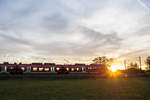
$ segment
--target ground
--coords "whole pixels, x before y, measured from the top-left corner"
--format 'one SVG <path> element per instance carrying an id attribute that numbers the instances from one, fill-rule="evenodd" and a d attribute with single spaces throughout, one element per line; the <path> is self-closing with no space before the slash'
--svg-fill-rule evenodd
<path id="1" fill-rule="evenodd" d="M 3 79 L 5 78 L 0 79 L 0 100 L 150 100 L 150 77 L 147 77 L 143 78 L 110 78 L 90 79 L 61 79 L 33 78 L 13 78 Z"/>

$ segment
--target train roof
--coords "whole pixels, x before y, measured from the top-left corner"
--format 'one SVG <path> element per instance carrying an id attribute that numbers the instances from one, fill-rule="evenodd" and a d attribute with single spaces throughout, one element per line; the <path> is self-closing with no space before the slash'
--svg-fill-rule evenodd
<path id="1" fill-rule="evenodd" d="M 44 65 L 55 65 L 55 63 L 44 63 Z"/>
<path id="2" fill-rule="evenodd" d="M 47 66 L 57 66 L 62 67 L 60 66 L 65 67 L 71 67 L 84 66 L 88 66 L 92 67 L 97 66 L 104 66 L 106 65 L 98 64 L 92 64 L 88 65 L 84 64 L 77 64 L 79 63 L 73 64 L 62 64 L 48 63 L 43 63 L 45 64 L 41 63 L 36 63 L 26 64 L 18 63 L 20 64 L 14 63 L 12 64 L 8 62 L 5 62 L 0 64 L 2 67 L 2 65 L 6 65 L 11 66 L 9 65 L 15 66 L 13 65 L 24 66 L 38 66 L 36 67 L 40 66 L 44 66 L 42 67 Z"/>
<path id="3" fill-rule="evenodd" d="M 42 65 L 42 63 L 32 63 L 32 65 Z"/>
<path id="4" fill-rule="evenodd" d="M 77 63 L 74 65 L 83 65 L 83 66 L 87 64 L 81 64 Z"/>

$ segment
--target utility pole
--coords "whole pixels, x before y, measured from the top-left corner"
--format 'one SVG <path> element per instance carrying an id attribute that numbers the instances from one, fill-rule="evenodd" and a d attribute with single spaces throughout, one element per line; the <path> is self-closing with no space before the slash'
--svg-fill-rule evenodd
<path id="1" fill-rule="evenodd" d="M 125 71 L 127 69 L 126 62 L 126 60 L 124 60 Z"/>
<path id="2" fill-rule="evenodd" d="M 141 57 L 139 55 L 139 59 L 140 69 L 141 71 L 141 65 L 142 67 L 141 61 Z"/>

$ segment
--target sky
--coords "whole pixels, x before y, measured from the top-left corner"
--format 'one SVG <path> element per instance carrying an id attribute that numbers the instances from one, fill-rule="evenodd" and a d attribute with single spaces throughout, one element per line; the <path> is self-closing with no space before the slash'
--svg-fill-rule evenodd
<path id="1" fill-rule="evenodd" d="M 150 0 L 0 0 L 0 62 L 6 61 L 13 62 L 22 62 L 26 63 L 35 62 L 43 62 L 66 63 L 91 63 L 92 59 L 99 56 L 104 56 L 117 58 L 122 60 L 125 59 L 135 59 L 139 56 L 145 57 L 150 55 Z"/>

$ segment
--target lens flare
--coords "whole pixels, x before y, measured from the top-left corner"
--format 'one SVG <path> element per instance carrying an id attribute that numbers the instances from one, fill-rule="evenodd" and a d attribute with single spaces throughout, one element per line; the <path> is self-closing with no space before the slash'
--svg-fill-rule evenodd
<path id="1" fill-rule="evenodd" d="M 117 67 L 113 66 L 112 65 L 109 69 L 113 72 L 116 72 L 117 71 Z"/>
<path id="2" fill-rule="evenodd" d="M 108 69 L 112 71 L 112 72 L 116 72 L 118 70 L 125 70 L 125 68 L 126 67 L 117 65 L 113 65 Z"/>

